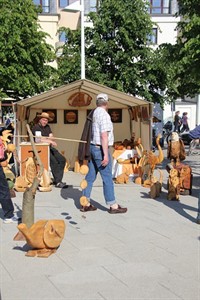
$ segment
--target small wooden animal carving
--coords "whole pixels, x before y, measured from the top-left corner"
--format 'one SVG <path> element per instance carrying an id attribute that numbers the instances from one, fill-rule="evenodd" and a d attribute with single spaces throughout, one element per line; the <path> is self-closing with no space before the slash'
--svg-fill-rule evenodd
<path id="1" fill-rule="evenodd" d="M 168 188 L 168 194 L 167 199 L 170 200 L 179 200 L 180 190 L 180 180 L 178 170 L 174 169 L 171 169 L 169 173 Z"/>
<path id="2" fill-rule="evenodd" d="M 151 180 L 150 193 L 149 193 L 151 198 L 154 199 L 157 197 L 159 197 L 162 189 L 163 176 L 163 172 L 162 171 L 158 169 L 159 173 L 160 173 L 160 177 L 159 180 L 154 176 L 151 177 Z"/>
<path id="3" fill-rule="evenodd" d="M 47 257 L 53 253 L 55 253 L 57 248 L 61 243 L 64 237 L 65 229 L 65 222 L 62 220 L 40 220 L 35 223 L 29 228 L 25 225 L 27 224 L 22 223 L 17 226 L 20 232 L 24 235 L 28 245 L 32 247 L 35 250 L 31 250 L 27 252 L 26 256 L 32 256 Z"/>
<path id="4" fill-rule="evenodd" d="M 181 192 L 184 192 L 185 194 L 186 190 L 188 190 L 190 195 L 192 192 L 192 171 L 191 167 L 187 165 L 183 165 L 181 169 L 180 170 L 180 186 Z"/>
<path id="5" fill-rule="evenodd" d="M 38 187 L 41 192 L 47 192 L 52 191 L 51 179 L 49 173 L 45 168 L 44 170 L 41 178 L 39 187 Z"/>
<path id="6" fill-rule="evenodd" d="M 150 179 L 152 175 L 157 164 L 159 164 L 163 161 L 164 157 L 164 155 L 161 147 L 159 143 L 160 143 L 160 141 L 161 135 L 158 135 L 156 139 L 156 144 L 159 152 L 157 157 L 154 152 L 150 151 L 144 150 L 138 164 L 138 168 L 139 170 L 141 166 L 141 174 L 138 176 L 141 176 L 141 181 L 143 186 L 146 187 L 150 187 L 151 181 Z"/>
<path id="7" fill-rule="evenodd" d="M 28 186 L 28 183 L 23 176 L 20 176 L 16 177 L 16 178 L 14 187 L 16 191 L 20 192 L 24 192 Z"/>
<path id="8" fill-rule="evenodd" d="M 123 173 L 119 175 L 118 175 L 114 181 L 115 183 L 120 184 L 127 184 L 129 180 L 129 174 Z"/>

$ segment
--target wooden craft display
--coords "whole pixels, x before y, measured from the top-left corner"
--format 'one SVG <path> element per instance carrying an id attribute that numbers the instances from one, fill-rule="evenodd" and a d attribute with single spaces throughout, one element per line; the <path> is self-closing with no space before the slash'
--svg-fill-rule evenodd
<path id="1" fill-rule="evenodd" d="M 20 167 L 20 173 L 22 177 L 23 175 L 24 177 L 25 173 L 26 162 L 28 158 L 33 157 L 33 153 L 32 149 L 31 144 L 32 143 L 26 142 L 20 144 L 20 148 L 19 157 L 21 162 Z M 49 144 L 47 143 L 38 143 L 36 144 L 35 145 L 37 150 L 43 165 L 45 169 L 49 171 L 49 164 L 50 166 L 49 159 Z"/>

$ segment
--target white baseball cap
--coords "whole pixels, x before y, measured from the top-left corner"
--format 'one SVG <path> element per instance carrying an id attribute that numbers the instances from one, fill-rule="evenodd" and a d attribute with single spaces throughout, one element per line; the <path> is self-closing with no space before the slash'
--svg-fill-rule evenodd
<path id="1" fill-rule="evenodd" d="M 99 100 L 101 99 L 105 101 L 109 101 L 108 95 L 103 93 L 99 94 L 98 94 L 96 99 Z"/>

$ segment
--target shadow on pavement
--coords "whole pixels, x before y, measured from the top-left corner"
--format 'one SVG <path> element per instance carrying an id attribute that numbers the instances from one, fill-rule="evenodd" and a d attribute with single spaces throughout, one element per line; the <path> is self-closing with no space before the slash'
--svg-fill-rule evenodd
<path id="1" fill-rule="evenodd" d="M 81 208 L 80 203 L 80 198 L 82 195 L 82 191 L 76 188 L 73 188 L 73 186 L 70 186 L 70 187 L 66 189 L 62 189 L 61 192 L 61 197 L 66 200 L 71 199 L 73 199 L 75 205 L 77 209 L 79 209 Z M 107 208 L 102 205 L 98 202 L 94 201 L 96 200 L 91 199 L 91 204 L 92 204 L 98 209 L 99 209 L 103 211 L 107 211 Z"/>
<path id="2" fill-rule="evenodd" d="M 180 201 L 177 201 L 167 200 L 167 196 L 167 192 L 161 192 L 160 197 L 155 199 L 150 198 L 148 191 L 147 193 L 141 192 L 141 194 L 143 194 L 142 198 L 149 198 L 150 201 L 155 201 L 159 202 L 173 210 L 177 213 L 184 217 L 192 222 L 196 223 L 196 216 L 195 218 L 190 215 L 190 214 L 186 212 L 186 210 L 198 212 L 198 209 L 189 205 L 185 204 Z M 160 199 L 161 197 L 166 199 Z M 186 197 L 188 196 L 183 196 Z"/>

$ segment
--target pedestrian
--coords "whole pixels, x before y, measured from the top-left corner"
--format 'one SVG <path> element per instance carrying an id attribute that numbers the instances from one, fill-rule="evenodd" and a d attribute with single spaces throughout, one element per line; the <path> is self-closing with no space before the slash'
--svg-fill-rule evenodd
<path id="1" fill-rule="evenodd" d="M 109 208 L 108 212 L 112 214 L 123 213 L 127 212 L 127 208 L 124 208 L 117 204 L 115 197 L 113 180 L 112 177 L 112 159 L 111 154 L 109 151 L 109 147 L 113 145 L 114 142 L 113 127 L 110 116 L 107 111 L 109 99 L 107 94 L 98 94 L 96 100 L 96 108 L 93 113 L 92 132 L 91 140 L 90 145 L 90 150 L 91 158 L 88 163 L 89 170 L 85 178 L 87 182 L 87 187 L 83 190 L 82 194 L 87 198 L 88 202 L 87 206 L 82 207 L 81 211 L 85 212 L 89 211 L 93 211 L 97 209 L 95 206 L 90 203 L 90 197 L 94 181 L 95 181 L 99 171 L 103 182 L 103 192 L 105 201 Z"/>
<path id="2" fill-rule="evenodd" d="M 183 112 L 182 119 L 182 124 L 181 133 L 185 131 L 189 131 L 188 119 L 188 115 L 187 117 L 188 113 L 187 112 Z"/>
<path id="3" fill-rule="evenodd" d="M 180 128 L 182 124 L 180 115 L 180 111 L 176 111 L 174 119 L 174 132 L 179 132 L 180 134 Z"/>
<path id="4" fill-rule="evenodd" d="M 54 139 L 52 131 L 48 123 L 49 119 L 50 121 L 51 119 L 48 113 L 44 112 L 42 112 L 42 114 L 37 116 L 37 121 L 38 123 L 33 126 L 32 131 L 32 132 L 34 136 L 38 135 L 38 131 L 39 133 L 39 138 L 41 143 L 48 143 L 50 146 L 50 163 L 51 171 L 53 176 L 55 187 L 60 188 L 66 188 L 68 187 L 65 182 L 62 182 L 63 177 L 64 173 L 64 169 L 66 164 L 66 160 L 64 156 L 56 149 L 57 145 Z M 49 138 L 44 138 L 47 137 Z"/>
<path id="5" fill-rule="evenodd" d="M 6 178 L 2 167 L 0 163 L 0 204 L 1 204 L 4 215 L 4 219 L 3 222 L 7 224 L 10 223 L 18 223 L 20 219 L 14 216 L 14 207 L 10 196 L 10 192 Z"/>

